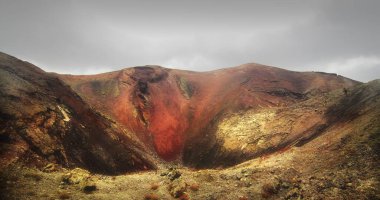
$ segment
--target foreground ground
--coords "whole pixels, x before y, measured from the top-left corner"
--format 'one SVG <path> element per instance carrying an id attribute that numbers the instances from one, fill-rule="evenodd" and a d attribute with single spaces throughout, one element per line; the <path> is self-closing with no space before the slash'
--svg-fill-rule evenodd
<path id="1" fill-rule="evenodd" d="M 169 168 L 153 171 L 113 176 L 91 174 L 84 170 L 78 169 L 66 170 L 50 165 L 43 169 L 35 169 L 15 164 L 9 166 L 1 172 L 1 199 L 137 199 L 209 199 L 316 199 L 380 199 L 380 171 L 378 167 L 379 163 L 379 130 L 376 125 L 379 119 L 374 119 L 373 123 L 363 127 L 347 126 L 342 128 L 347 132 L 332 132 L 323 135 L 300 147 L 294 146 L 277 153 L 248 161 L 237 166 L 225 169 L 201 170 L 193 170 L 185 168 Z M 360 124 L 356 120 L 352 123 Z"/>

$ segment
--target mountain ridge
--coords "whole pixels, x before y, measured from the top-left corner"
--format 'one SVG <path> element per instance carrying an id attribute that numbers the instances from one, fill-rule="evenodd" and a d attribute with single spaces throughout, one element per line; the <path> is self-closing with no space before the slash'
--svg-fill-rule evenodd
<path id="1" fill-rule="evenodd" d="M 231 110 L 238 110 L 258 107 L 276 106 L 275 104 L 288 104 L 301 99 L 313 90 L 329 91 L 341 87 L 349 87 L 359 82 L 354 81 L 332 74 L 309 73 L 294 72 L 278 68 L 255 64 L 247 64 L 236 67 L 207 72 L 196 72 L 168 69 L 157 66 L 144 66 L 119 70 L 110 73 L 86 76 L 64 75 L 58 76 L 98 110 L 102 110 L 123 125 L 136 124 L 129 129 L 146 134 L 142 137 L 146 144 L 150 139 L 146 135 L 152 134 L 158 138 L 166 138 L 163 132 L 173 132 L 168 137 L 173 138 L 179 135 L 197 134 L 201 130 L 191 130 L 191 127 L 205 128 L 213 117 L 217 116 L 224 109 Z M 180 156 L 186 138 L 181 137 L 174 139 L 173 144 L 181 144 L 165 150 L 165 146 L 158 142 L 153 141 L 155 150 L 162 157 L 167 160 L 174 160 Z M 162 127 L 165 120 L 171 121 L 165 128 L 174 127 L 173 131 Z M 116 108 L 119 104 L 124 105 L 129 104 L 128 109 Z M 128 113 L 137 113 L 138 120 L 133 116 L 128 116 Z M 166 90 L 170 90 L 171 94 L 167 94 Z M 110 101 L 115 101 L 107 107 Z M 211 110 L 207 110 L 212 103 Z M 180 116 L 175 112 L 180 111 Z M 194 113 L 195 117 L 189 116 Z M 152 121 L 147 118 L 153 117 Z M 140 102 L 138 106 L 135 102 Z M 162 139 L 167 143 L 167 139 Z"/>
<path id="2" fill-rule="evenodd" d="M 147 66 L 132 68 L 96 75 L 62 75 L 46 72 L 31 64 L 5 54 L 0 53 L 0 187 L 0 199 L 41 199 L 48 198 L 99 199 L 244 199 L 380 199 L 380 171 L 378 167 L 380 160 L 380 79 L 362 83 L 333 74 L 314 72 L 295 72 L 254 64 L 250 64 L 209 72 L 194 72 Z M 85 177 L 81 180 L 72 178 Z"/>

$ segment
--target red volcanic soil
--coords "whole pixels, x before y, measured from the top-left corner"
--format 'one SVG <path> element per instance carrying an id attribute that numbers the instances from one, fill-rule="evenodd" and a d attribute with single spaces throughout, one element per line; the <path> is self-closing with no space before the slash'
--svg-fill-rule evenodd
<path id="1" fill-rule="evenodd" d="M 169 161 L 179 158 L 185 145 L 190 144 L 194 138 L 204 137 L 208 133 L 204 130 L 219 116 L 238 111 L 263 107 L 286 106 L 305 99 L 310 94 L 314 92 L 326 92 L 341 88 L 350 87 L 358 82 L 333 74 L 309 72 L 301 73 L 255 64 L 247 64 L 238 67 L 208 72 L 194 72 L 168 69 L 157 66 L 148 66 L 131 68 L 103 74 L 83 76 L 67 75 L 60 75 L 60 78 L 68 84 L 92 106 L 104 113 L 117 122 L 133 132 L 149 147 L 155 150 L 162 159 Z"/>

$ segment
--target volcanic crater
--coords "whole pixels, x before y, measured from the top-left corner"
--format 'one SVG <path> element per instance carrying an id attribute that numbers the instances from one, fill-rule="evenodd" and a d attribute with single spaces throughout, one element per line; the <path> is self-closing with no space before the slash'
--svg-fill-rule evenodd
<path id="1" fill-rule="evenodd" d="M 359 83 L 334 74 L 292 72 L 272 67 L 255 64 L 247 64 L 238 67 L 208 72 L 194 72 L 168 69 L 158 66 L 148 66 L 129 68 L 114 72 L 96 75 L 81 76 L 69 75 L 59 75 L 60 78 L 93 107 L 105 114 L 122 126 L 134 132 L 139 139 L 155 154 L 164 161 L 170 161 L 192 167 L 211 167 L 230 166 L 255 157 L 284 148 L 305 137 L 306 132 L 313 132 L 312 135 L 320 133 L 326 125 L 323 121 L 324 116 L 322 107 L 319 112 L 307 113 L 301 118 L 294 118 L 293 124 L 283 125 L 282 129 L 288 129 L 281 132 L 274 129 L 267 128 L 271 135 L 265 142 L 273 142 L 273 145 L 244 151 L 243 146 L 250 148 L 256 145 L 243 140 L 237 141 L 231 146 L 219 138 L 218 129 L 222 120 L 237 114 L 243 114 L 248 111 L 260 113 L 268 111 L 275 113 L 266 119 L 278 123 L 279 118 L 278 114 L 283 113 L 293 105 L 298 105 L 313 98 L 317 94 L 325 93 L 338 89 L 349 88 Z M 257 135 L 256 130 L 251 130 L 251 135 Z M 245 140 L 253 140 L 248 136 Z M 316 110 L 319 105 L 315 103 Z"/>
<path id="2" fill-rule="evenodd" d="M 378 167 L 380 159 L 380 80 L 363 83 L 334 74 L 315 72 L 296 72 L 254 63 L 207 72 L 198 72 L 170 69 L 153 65 L 128 68 L 117 71 L 93 75 L 66 75 L 46 72 L 31 64 L 0 52 L 0 186 L 0 199 L 44 199 L 48 198 L 101 199 L 275 199 L 283 198 L 288 199 L 375 199 L 380 198 L 380 172 Z M 94 179 L 97 185 L 88 183 Z M 110 190 L 119 191 L 111 195 Z"/>

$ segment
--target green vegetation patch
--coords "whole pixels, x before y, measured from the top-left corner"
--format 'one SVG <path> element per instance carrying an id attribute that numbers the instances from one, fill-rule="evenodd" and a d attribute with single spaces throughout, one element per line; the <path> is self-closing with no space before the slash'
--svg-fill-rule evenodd
<path id="1" fill-rule="evenodd" d="M 192 96 L 194 92 L 193 87 L 188 82 L 185 78 L 181 77 L 178 77 L 177 80 L 177 82 L 182 93 L 186 99 L 190 99 Z"/>
<path id="2" fill-rule="evenodd" d="M 118 84 L 119 83 L 115 80 L 109 80 L 107 81 L 95 80 L 90 83 L 93 91 L 96 95 L 106 96 L 110 96 L 115 97 L 119 96 L 120 92 Z"/>

